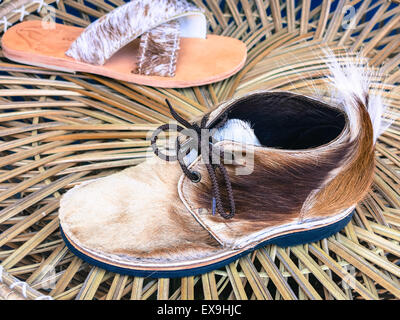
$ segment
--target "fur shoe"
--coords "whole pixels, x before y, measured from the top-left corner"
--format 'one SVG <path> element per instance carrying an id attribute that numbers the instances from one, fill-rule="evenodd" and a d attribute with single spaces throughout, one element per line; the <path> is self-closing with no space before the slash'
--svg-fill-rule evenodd
<path id="1" fill-rule="evenodd" d="M 77 186 L 63 196 L 60 209 L 61 228 L 65 241 L 74 253 L 93 264 L 115 272 L 141 276 L 162 277 L 187 276 L 206 272 L 226 264 L 260 246 L 270 243 L 286 246 L 319 240 L 341 230 L 351 219 L 353 209 L 370 188 L 374 170 L 374 145 L 378 136 L 389 124 L 382 116 L 384 109 L 381 99 L 369 93 L 368 77 L 355 66 L 342 67 L 334 63 L 331 67 L 331 83 L 338 93 L 334 103 L 326 103 L 321 100 L 289 92 L 256 92 L 224 103 L 198 121 L 190 122 L 183 119 L 170 107 L 172 115 L 180 123 L 174 129 L 190 138 L 183 141 L 176 139 L 176 154 L 166 155 L 156 147 L 158 135 L 163 131 L 172 129 L 170 125 L 161 126 L 152 136 L 153 151 L 159 156 L 115 174 Z"/>

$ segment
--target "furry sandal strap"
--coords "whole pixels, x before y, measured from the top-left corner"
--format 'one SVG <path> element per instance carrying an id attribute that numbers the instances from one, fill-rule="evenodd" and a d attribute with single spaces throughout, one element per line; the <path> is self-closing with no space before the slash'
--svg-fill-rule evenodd
<path id="1" fill-rule="evenodd" d="M 222 80 L 238 72 L 244 65 L 247 53 L 246 44 L 234 38 L 215 35 L 207 35 L 207 23 L 203 10 L 184 0 L 135 0 L 118 7 L 92 23 L 84 29 L 56 23 L 52 28 L 40 21 L 25 21 L 14 26 L 5 32 L 2 39 L 3 54 L 9 59 L 26 64 L 70 72 L 87 72 L 138 84 L 170 88 L 197 86 L 211 83 Z"/>
<path id="2" fill-rule="evenodd" d="M 178 21 L 182 21 L 182 35 L 187 37 L 206 38 L 206 18 L 200 9 L 184 0 L 177 0 L 173 1 L 165 0 L 154 1 L 150 0 L 135 0 L 117 8 L 88 26 L 72 44 L 65 54 L 79 61 L 97 65 L 102 65 L 114 54 L 123 47 L 142 35 L 139 53 L 139 60 L 136 71 L 140 74 L 167 76 L 173 76 L 175 72 L 176 57 L 179 46 L 179 37 L 180 29 Z"/>
<path id="3" fill-rule="evenodd" d="M 179 47 L 180 38 L 179 37 L 180 24 L 176 21 L 172 21 L 163 24 L 142 35 L 141 38 L 139 52 L 139 58 L 137 67 L 133 72 L 140 74 L 149 75 L 167 76 L 171 77 L 175 75 L 176 65 Z"/>

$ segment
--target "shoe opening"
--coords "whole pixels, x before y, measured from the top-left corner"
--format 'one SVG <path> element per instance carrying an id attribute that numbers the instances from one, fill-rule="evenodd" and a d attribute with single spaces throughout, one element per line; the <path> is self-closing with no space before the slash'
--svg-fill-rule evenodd
<path id="1" fill-rule="evenodd" d="M 259 142 L 264 146 L 274 148 L 293 150 L 300 149 L 308 149 L 324 145 L 335 139 L 342 131 L 345 125 L 345 114 L 338 109 L 330 107 L 328 104 L 311 99 L 307 97 L 287 92 L 266 92 L 248 96 L 238 100 L 228 109 L 229 119 L 239 119 L 250 123 Z"/>

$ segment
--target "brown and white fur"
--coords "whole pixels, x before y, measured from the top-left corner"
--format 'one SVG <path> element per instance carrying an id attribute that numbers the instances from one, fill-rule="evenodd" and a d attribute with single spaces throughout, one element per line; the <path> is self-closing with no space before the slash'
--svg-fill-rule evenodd
<path id="1" fill-rule="evenodd" d="M 191 37 L 206 38 L 206 20 L 202 10 L 185 0 L 134 0 L 118 7 L 89 25 L 71 45 L 65 54 L 79 61 L 97 65 L 103 65 L 119 50 L 141 36 L 138 56 L 131 58 L 138 62 L 138 66 L 131 72 L 147 75 L 174 76 L 176 61 L 179 48 L 179 37 Z"/>
<path id="2" fill-rule="evenodd" d="M 261 113 L 253 119 L 280 114 L 290 117 L 290 110 L 283 110 L 284 106 L 279 105 L 279 100 L 287 101 L 288 108 L 300 101 L 304 106 L 300 107 L 298 117 L 313 117 L 312 110 L 317 110 L 321 107 L 333 108 L 343 113 L 346 119 L 344 128 L 338 137 L 323 145 L 303 150 L 290 150 L 273 147 L 254 147 L 254 171 L 248 176 L 234 175 L 235 166 L 229 165 L 225 166 L 229 170 L 236 207 L 236 216 L 229 222 L 219 216 L 206 215 L 200 218 L 206 227 L 223 235 L 227 243 L 235 243 L 235 238 L 248 237 L 251 233 L 285 224 L 316 220 L 336 215 L 352 207 L 363 198 L 368 191 L 372 182 L 374 170 L 374 145 L 378 137 L 391 123 L 382 117 L 385 109 L 381 98 L 370 93 L 370 78 L 373 72 L 360 62 L 341 65 L 334 59 L 330 58 L 328 64 L 332 75 L 327 78 L 336 101 L 333 105 L 328 105 L 314 99 L 290 93 L 278 93 L 260 92 L 247 95 L 225 105 L 221 109 L 213 112 L 220 115 L 231 110 L 230 117 L 242 113 L 233 111 L 238 104 L 242 104 L 248 113 Z M 205 168 L 198 162 L 192 169 L 199 171 L 204 178 L 202 182 L 194 184 L 185 179 L 182 185 L 182 193 L 190 209 L 209 207 L 212 200 L 210 191 L 211 187 Z M 264 115 L 255 106 L 262 105 L 262 101 L 271 107 L 265 107 Z M 226 143 L 224 149 L 229 151 L 237 147 L 234 143 Z M 228 203 L 227 196 L 222 186 L 224 203 Z"/>
<path id="3" fill-rule="evenodd" d="M 170 21 L 154 28 L 142 35 L 139 47 L 138 60 L 136 67 L 136 69 L 131 72 L 146 75 L 153 75 L 173 77 L 175 74 L 179 48 L 180 39 L 179 36 L 180 26 L 178 21 Z"/>
<path id="4" fill-rule="evenodd" d="M 319 189 L 304 216 L 310 217 L 337 212 L 353 205 L 362 200 L 368 191 L 372 181 L 374 169 L 374 147 L 379 135 L 389 127 L 392 120 L 384 117 L 385 107 L 381 97 L 370 93 L 371 87 L 371 79 L 375 78 L 382 79 L 378 72 L 369 69 L 358 57 L 355 63 L 347 59 L 344 66 L 339 65 L 335 58 L 330 57 L 329 67 L 332 75 L 328 79 L 336 91 L 336 98 L 339 103 L 338 107 L 342 107 L 348 118 L 348 137 L 353 146 L 347 160 L 343 162 Z"/>

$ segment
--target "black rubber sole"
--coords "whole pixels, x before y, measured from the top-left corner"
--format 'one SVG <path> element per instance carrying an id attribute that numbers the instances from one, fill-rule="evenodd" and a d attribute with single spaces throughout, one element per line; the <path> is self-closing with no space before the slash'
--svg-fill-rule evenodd
<path id="1" fill-rule="evenodd" d="M 343 219 L 332 224 L 319 228 L 309 230 L 305 230 L 279 236 L 265 241 L 250 249 L 224 260 L 209 265 L 188 269 L 168 271 L 156 270 L 140 270 L 121 267 L 99 261 L 85 254 L 78 250 L 69 242 L 60 226 L 62 236 L 68 248 L 77 256 L 88 263 L 106 270 L 116 273 L 134 276 L 157 278 L 172 278 L 190 276 L 206 273 L 222 267 L 259 248 L 270 244 L 274 244 L 280 247 L 286 247 L 318 241 L 328 237 L 342 230 L 350 221 L 354 212 L 353 211 Z"/>

